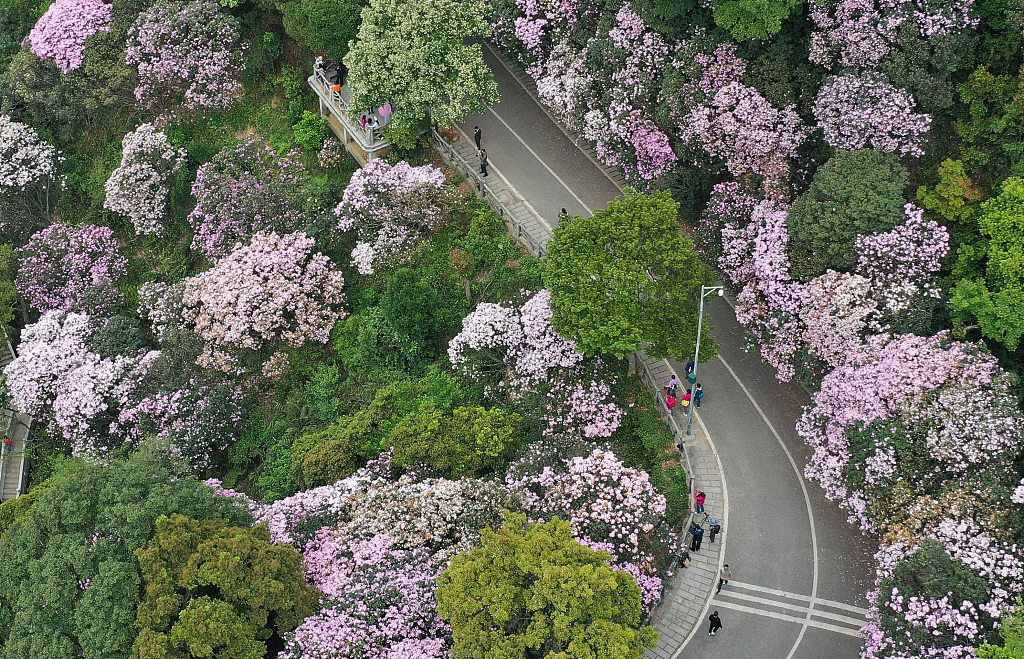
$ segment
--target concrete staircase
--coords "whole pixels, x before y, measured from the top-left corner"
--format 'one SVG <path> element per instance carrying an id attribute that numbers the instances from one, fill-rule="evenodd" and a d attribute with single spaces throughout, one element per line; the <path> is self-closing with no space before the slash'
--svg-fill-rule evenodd
<path id="1" fill-rule="evenodd" d="M 26 491 L 26 450 L 33 418 L 26 414 L 0 409 L 0 460 L 0 502 L 18 497 Z M 13 348 L 5 341 L 5 350 L 0 353 L 0 371 L 15 358 Z M 14 443 L 9 449 L 3 440 L 9 437 Z"/>

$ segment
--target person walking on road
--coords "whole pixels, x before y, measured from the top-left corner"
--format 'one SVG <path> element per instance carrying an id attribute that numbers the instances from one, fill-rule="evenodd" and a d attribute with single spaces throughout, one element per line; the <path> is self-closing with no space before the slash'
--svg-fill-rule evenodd
<path id="1" fill-rule="evenodd" d="M 481 149 L 480 153 L 481 173 L 484 177 L 488 177 L 488 160 L 487 153 L 485 149 Z"/>
<path id="2" fill-rule="evenodd" d="M 695 494 L 694 498 L 696 503 L 696 513 L 701 514 L 705 512 L 704 505 L 706 500 L 706 496 L 704 492 L 698 490 Z"/>
<path id="3" fill-rule="evenodd" d="M 724 584 L 728 582 L 731 578 L 731 571 L 728 564 L 724 564 L 723 568 L 721 570 L 720 574 L 720 578 L 717 589 L 716 593 L 720 593 Z"/>
<path id="4" fill-rule="evenodd" d="M 704 395 L 701 384 L 697 382 L 695 388 L 693 392 L 694 402 L 697 408 L 701 407 L 701 402 Z"/>
<path id="5" fill-rule="evenodd" d="M 722 624 L 717 610 L 709 617 L 710 624 L 709 635 L 716 635 L 717 631 L 722 628 Z"/>
<path id="6" fill-rule="evenodd" d="M 676 396 L 678 388 L 681 383 L 677 376 L 673 373 L 668 383 L 665 388 L 665 390 L 669 395 Z"/>
<path id="7" fill-rule="evenodd" d="M 692 360 L 687 362 L 685 366 L 686 372 L 687 375 L 692 374 L 695 368 L 695 362 Z"/>
<path id="8" fill-rule="evenodd" d="M 482 130 L 478 126 L 474 126 L 474 138 L 476 146 L 477 152 L 481 151 Z"/>

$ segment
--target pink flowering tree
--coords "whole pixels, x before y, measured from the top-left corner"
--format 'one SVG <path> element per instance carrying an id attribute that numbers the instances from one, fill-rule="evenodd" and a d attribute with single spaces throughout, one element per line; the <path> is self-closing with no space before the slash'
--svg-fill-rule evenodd
<path id="1" fill-rule="evenodd" d="M 609 382 L 598 376 L 599 364 L 586 359 L 575 343 L 560 336 L 551 325 L 550 291 L 545 289 L 535 294 L 519 308 L 483 302 L 463 321 L 463 330 L 450 341 L 448 352 L 450 360 L 456 369 L 472 377 L 486 377 L 502 394 L 518 396 L 528 392 L 542 394 L 545 411 L 543 418 L 547 423 L 546 433 L 575 432 L 587 437 L 609 437 L 620 424 L 624 410 L 614 402 Z"/>
<path id="2" fill-rule="evenodd" d="M 730 172 L 737 176 L 750 173 L 763 177 L 765 190 L 777 197 L 786 196 L 789 171 L 788 159 L 796 155 L 797 149 L 809 133 L 792 106 L 777 110 L 755 89 L 738 82 L 731 82 L 717 91 L 708 104 L 695 107 L 679 126 L 683 139 L 694 140 L 711 155 L 723 159 Z"/>
<path id="3" fill-rule="evenodd" d="M 244 411 L 242 390 L 235 385 L 225 384 L 202 383 L 193 379 L 180 389 L 156 392 L 133 402 L 119 410 L 118 421 L 125 429 L 127 441 L 137 443 L 147 436 L 154 436 L 168 441 L 175 455 L 186 459 L 194 469 L 203 470 L 212 466 L 214 454 L 224 451 L 240 437 Z"/>
<path id="4" fill-rule="evenodd" d="M 972 8 L 975 0 L 955 0 L 944 2 L 901 0 L 813 0 L 810 4 L 810 15 L 816 29 L 811 35 L 810 61 L 828 68 L 874 69 L 897 45 L 897 38 L 902 25 L 912 23 L 921 37 L 945 36 L 969 30 L 977 26 L 979 20 Z"/>
<path id="5" fill-rule="evenodd" d="M 1021 421 L 1008 394 L 1010 385 L 993 358 L 974 345 L 951 342 L 944 333 L 933 337 L 877 335 L 868 338 L 860 351 L 824 378 L 820 389 L 798 423 L 797 430 L 815 452 L 804 473 L 821 484 L 827 495 L 849 511 L 851 520 L 867 531 L 900 515 L 905 503 L 892 495 L 895 483 L 906 483 L 925 492 L 941 490 L 950 481 L 968 472 L 1006 480 L 1006 459 L 1022 451 Z"/>
<path id="6" fill-rule="evenodd" d="M 95 458 L 122 446 L 125 438 L 118 422 L 118 410 L 129 404 L 159 353 L 153 352 L 104 358 L 89 350 L 87 340 L 94 328 L 87 315 L 50 310 L 40 320 L 23 331 L 18 357 L 7 366 L 4 371 L 13 406 L 19 411 L 31 414 L 45 421 L 70 444 L 74 455 Z"/>
<path id="7" fill-rule="evenodd" d="M 77 69 L 83 64 L 87 38 L 98 32 L 109 32 L 111 28 L 113 5 L 99 0 L 58 0 L 49 7 L 30 32 L 28 36 L 31 51 L 41 59 L 50 60 L 64 73 Z"/>
<path id="8" fill-rule="evenodd" d="M 393 265 L 408 259 L 417 243 L 441 226 L 447 216 L 446 206 L 453 202 L 452 192 L 446 185 L 442 171 L 430 165 L 415 167 L 403 161 L 392 165 L 383 160 L 376 160 L 354 173 L 340 203 L 335 209 L 339 231 L 356 231 L 357 244 L 352 253 L 352 258 L 360 274 L 371 275 L 384 264 Z"/>
<path id="9" fill-rule="evenodd" d="M 136 98 L 149 105 L 165 104 L 174 95 L 178 95 L 185 108 L 196 110 L 225 110 L 241 92 L 242 88 L 239 78 L 243 67 L 241 54 L 237 49 L 239 27 L 238 20 L 222 11 L 215 0 L 198 0 L 182 3 L 161 0 L 140 15 L 129 33 L 125 55 L 128 64 L 137 67 L 139 76 Z"/>
<path id="10" fill-rule="evenodd" d="M 19 291 L 32 308 L 42 311 L 56 310 L 82 312 L 99 315 L 107 314 L 121 301 L 121 294 L 116 285 L 127 273 L 127 260 L 120 255 L 112 230 L 106 227 L 88 225 L 77 227 L 55 224 L 32 236 L 26 246 L 20 249 L 20 265 L 15 283 Z"/>
<path id="11" fill-rule="evenodd" d="M 303 208 L 309 197 L 305 187 L 305 170 L 294 152 L 279 157 L 270 146 L 259 139 L 244 139 L 236 147 L 225 147 L 210 161 L 199 168 L 191 190 L 197 204 L 188 217 L 194 231 L 193 247 L 211 258 L 221 258 L 239 244 L 247 242 L 257 232 L 287 233 L 301 228 L 304 219 Z"/>
<path id="12" fill-rule="evenodd" d="M 914 113 L 915 102 L 909 93 L 889 84 L 883 74 L 869 71 L 861 74 L 847 72 L 827 79 L 818 94 L 813 107 L 814 115 L 827 143 L 834 148 L 850 150 L 869 148 L 884 152 L 894 152 L 904 155 L 922 156 L 924 152 L 923 145 L 931 120 L 930 115 Z"/>
<path id="13" fill-rule="evenodd" d="M 161 222 L 166 215 L 171 183 L 174 176 L 185 163 L 185 151 L 171 146 L 164 132 L 145 122 L 124 136 L 121 165 L 112 172 L 105 185 L 106 197 L 104 203 L 105 208 L 130 218 L 137 234 L 160 234 L 162 230 Z"/>
<path id="14" fill-rule="evenodd" d="M 249 244 L 237 247 L 209 270 L 187 280 L 183 294 L 183 319 L 209 344 L 200 359 L 200 364 L 230 372 L 238 369 L 238 357 L 282 344 L 298 348 L 308 342 L 326 343 L 334 324 L 345 316 L 340 306 L 344 303 L 343 278 L 328 257 L 314 251 L 315 241 L 302 232 L 290 234 L 257 233 Z"/>
<path id="15" fill-rule="evenodd" d="M 722 232 L 725 227 L 743 227 L 748 225 L 759 200 L 748 192 L 741 183 L 732 181 L 716 184 L 712 189 L 711 194 L 694 235 L 695 248 L 705 262 L 717 265 L 723 254 L 723 239 Z"/>
<path id="16" fill-rule="evenodd" d="M 531 470 L 511 469 L 506 479 L 506 485 L 521 496 L 530 515 L 548 519 L 557 516 L 569 521 L 576 541 L 595 549 L 609 551 L 612 556 L 610 564 L 617 569 L 624 569 L 634 575 L 642 589 L 646 611 L 661 597 L 661 580 L 657 575 L 674 548 L 675 536 L 665 529 L 666 499 L 651 485 L 648 473 L 625 466 L 610 450 L 594 449 L 588 456 L 570 458 L 561 467 L 543 469 L 539 474 Z"/>
<path id="17" fill-rule="evenodd" d="M 879 328 L 876 320 L 878 303 L 872 295 L 872 281 L 862 276 L 828 271 L 807 284 L 805 301 L 799 312 L 800 319 L 805 328 L 805 341 L 809 352 L 834 367 L 841 364 L 862 345 L 865 334 L 870 330 Z"/>
<path id="18" fill-rule="evenodd" d="M 23 191 L 46 181 L 54 174 L 58 158 L 54 147 L 41 139 L 35 129 L 16 121 L 5 115 L 0 115 L 0 190 L 7 194 Z"/>

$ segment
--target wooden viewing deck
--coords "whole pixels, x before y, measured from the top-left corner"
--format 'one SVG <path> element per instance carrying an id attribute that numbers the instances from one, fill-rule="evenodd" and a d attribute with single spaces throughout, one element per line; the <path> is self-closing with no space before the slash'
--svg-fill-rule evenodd
<path id="1" fill-rule="evenodd" d="M 14 445 L 8 449 L 5 443 L 0 445 L 0 502 L 19 497 L 27 491 L 27 467 L 26 452 L 33 419 L 29 415 L 0 408 L 0 431 L 4 435 L 0 440 L 10 437 Z M 4 351 L 0 355 L 0 371 L 15 358 L 14 351 L 9 342 L 4 340 Z"/>

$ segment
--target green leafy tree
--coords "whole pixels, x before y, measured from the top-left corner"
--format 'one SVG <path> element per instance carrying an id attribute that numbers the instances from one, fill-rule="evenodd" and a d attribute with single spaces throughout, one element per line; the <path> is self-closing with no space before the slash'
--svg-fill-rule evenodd
<path id="1" fill-rule="evenodd" d="M 748 39 L 765 39 L 781 30 L 782 21 L 789 17 L 795 8 L 803 4 L 803 0 L 712 0 L 712 6 L 715 23 L 730 32 L 737 41 L 744 41 Z"/>
<path id="2" fill-rule="evenodd" d="M 1004 613 L 1000 618 L 1000 635 L 1003 641 L 1003 646 L 988 644 L 982 646 L 977 649 L 978 659 L 1024 659 L 1024 601 L 1018 600 L 1014 611 Z"/>
<path id="3" fill-rule="evenodd" d="M 195 479 L 171 472 L 155 452 L 139 451 L 130 461 L 79 465 L 66 478 L 38 499 L 30 511 L 9 528 L 0 549 L 0 645 L 4 659 L 128 659 L 137 633 L 134 623 L 142 589 L 142 577 L 135 551 L 145 546 L 154 535 L 157 518 L 177 512 L 198 519 L 223 519 L 234 525 L 249 526 L 253 517 L 230 500 L 215 495 L 212 490 Z"/>
<path id="4" fill-rule="evenodd" d="M 281 12 L 285 32 L 297 42 L 315 53 L 322 52 L 331 61 L 339 61 L 348 53 L 350 41 L 356 38 L 360 22 L 360 12 L 369 3 L 365 0 L 289 0 L 275 3 Z"/>
<path id="5" fill-rule="evenodd" d="M 439 124 L 463 121 L 469 114 L 481 112 L 500 100 L 493 74 L 484 61 L 480 44 L 467 42 L 490 36 L 486 4 L 456 0 L 371 0 L 371 5 L 363 10 L 358 36 L 344 60 L 350 71 L 349 80 L 353 95 L 353 108 L 358 113 L 391 103 L 395 109 L 391 122 L 399 125 L 418 122 L 429 112 Z"/>
<path id="6" fill-rule="evenodd" d="M 304 619 L 316 610 L 319 592 L 305 584 L 302 555 L 291 545 L 272 544 L 266 526 L 236 527 L 223 520 L 196 520 L 177 514 L 157 519 L 155 535 L 149 544 L 136 551 L 146 592 L 137 611 L 136 625 L 140 631 L 133 648 L 135 659 L 187 658 L 262 659 L 267 653 L 267 641 L 273 639 L 280 645 L 284 633 L 294 630 Z"/>
<path id="7" fill-rule="evenodd" d="M 484 529 L 480 546 L 455 557 L 449 567 L 439 576 L 437 595 L 439 614 L 451 623 L 453 639 L 452 656 L 456 659 L 553 659 L 595 657 L 603 659 L 639 658 L 657 642 L 658 635 L 651 626 L 642 626 L 641 592 L 631 574 L 612 570 L 606 563 L 611 554 L 580 545 L 572 536 L 570 525 L 557 517 L 546 523 L 529 524 L 524 515 L 509 515 L 501 530 Z"/>
<path id="8" fill-rule="evenodd" d="M 947 158 L 938 168 L 940 182 L 933 188 L 919 186 L 917 193 L 918 200 L 926 210 L 939 216 L 949 222 L 969 222 L 974 218 L 977 209 L 974 204 L 983 198 L 983 193 L 973 182 L 967 173 L 963 162 Z"/>
<path id="9" fill-rule="evenodd" d="M 18 292 L 13 282 L 17 270 L 14 260 L 14 252 L 11 245 L 0 244 L 0 353 L 7 350 L 4 340 L 14 341 L 13 326 L 18 299 Z"/>
<path id="10" fill-rule="evenodd" d="M 714 281 L 710 271 L 699 261 L 691 239 L 682 235 L 677 221 L 678 205 L 666 190 L 647 195 L 628 190 L 605 209 L 597 211 L 593 217 L 577 217 L 561 223 L 548 247 L 548 257 L 543 274 L 546 287 L 551 290 L 552 324 L 563 336 L 573 339 L 588 353 L 601 352 L 623 358 L 643 349 L 652 356 L 685 356 L 693 352 L 697 320 L 697 306 L 701 285 Z M 709 360 L 715 355 L 715 345 L 709 333 L 700 353 Z"/>
<path id="11" fill-rule="evenodd" d="M 321 150 L 325 141 L 330 134 L 330 128 L 328 122 L 318 115 L 307 110 L 303 112 L 301 120 L 292 127 L 296 143 L 301 145 L 309 152 L 316 153 Z"/>
<path id="12" fill-rule="evenodd" d="M 428 403 L 412 414 L 406 416 L 391 432 L 390 439 L 395 463 L 401 467 L 423 464 L 436 468 L 444 478 L 476 477 L 488 472 L 492 472 L 508 463 L 521 443 L 519 415 L 496 408 L 489 410 L 478 406 L 458 407 L 447 413 Z"/>
<path id="13" fill-rule="evenodd" d="M 963 262 L 972 259 L 984 262 L 984 278 L 980 277 L 962 280 L 956 284 L 950 303 L 951 308 L 975 317 L 983 335 L 1002 344 L 1012 351 L 1016 349 L 1024 332 L 1024 316 L 1020 312 L 1024 305 L 1024 179 L 1012 177 L 1004 181 L 999 196 L 981 204 L 978 219 L 980 233 L 987 239 L 977 246 L 960 246 L 957 268 L 968 272 L 970 267 Z"/>
<path id="14" fill-rule="evenodd" d="M 888 231 L 904 220 L 904 190 L 908 180 L 907 173 L 895 155 L 866 149 L 857 151 L 839 151 L 816 173 L 809 189 L 792 204 L 787 220 L 790 237 L 791 274 L 806 282 L 830 269 L 847 273 L 856 265 L 857 255 L 854 242 L 858 234 L 869 234 Z"/>

